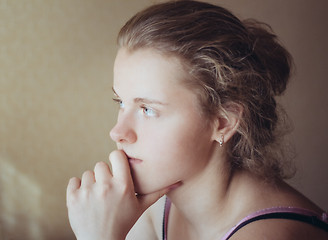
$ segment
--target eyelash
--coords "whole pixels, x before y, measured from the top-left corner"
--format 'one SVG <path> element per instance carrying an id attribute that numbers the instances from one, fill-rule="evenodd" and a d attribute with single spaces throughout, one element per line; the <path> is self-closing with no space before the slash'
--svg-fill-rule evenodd
<path id="1" fill-rule="evenodd" d="M 117 98 L 113 98 L 113 101 L 118 104 L 120 108 L 123 108 L 123 103 L 121 99 Z"/>
<path id="2" fill-rule="evenodd" d="M 157 115 L 156 111 L 153 109 L 143 105 L 144 106 L 141 106 L 143 114 L 144 114 L 148 117 L 156 117 Z M 147 111 L 151 111 L 151 113 L 147 113 Z"/>
<path id="3" fill-rule="evenodd" d="M 147 105 L 141 105 L 141 107 L 140 107 L 142 111 L 142 113 L 146 115 L 146 117 L 156 117 L 157 115 L 156 111 L 155 110 L 151 108 L 146 106 Z M 124 105 L 121 99 L 117 98 L 113 98 L 113 101 L 119 105 L 119 108 L 123 108 L 124 106 Z M 151 111 L 151 113 L 146 113 L 149 111 Z"/>

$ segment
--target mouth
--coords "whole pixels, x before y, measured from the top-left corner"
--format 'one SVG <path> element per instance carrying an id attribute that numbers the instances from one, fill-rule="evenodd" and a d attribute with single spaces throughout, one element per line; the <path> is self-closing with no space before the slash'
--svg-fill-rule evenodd
<path id="1" fill-rule="evenodd" d="M 129 163 L 132 164 L 139 164 L 143 161 L 140 159 L 132 157 L 125 153 L 127 157 Z"/>
<path id="2" fill-rule="evenodd" d="M 134 158 L 128 158 L 129 163 L 132 164 L 139 164 L 143 161 L 142 160 Z"/>

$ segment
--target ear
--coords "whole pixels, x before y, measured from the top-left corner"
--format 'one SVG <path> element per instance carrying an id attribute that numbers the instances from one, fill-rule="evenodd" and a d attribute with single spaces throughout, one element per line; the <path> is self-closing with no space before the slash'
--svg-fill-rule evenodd
<path id="1" fill-rule="evenodd" d="M 214 121 L 213 130 L 213 140 L 218 142 L 222 147 L 222 144 L 228 142 L 231 138 L 236 132 L 239 126 L 243 111 L 243 107 L 239 104 L 235 103 L 228 103 L 222 106 L 224 110 L 220 112 Z"/>

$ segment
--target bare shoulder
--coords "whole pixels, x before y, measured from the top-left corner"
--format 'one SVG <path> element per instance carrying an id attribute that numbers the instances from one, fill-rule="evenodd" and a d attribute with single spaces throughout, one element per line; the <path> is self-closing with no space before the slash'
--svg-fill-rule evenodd
<path id="1" fill-rule="evenodd" d="M 299 221 L 283 219 L 267 219 L 253 222 L 245 226 L 235 233 L 230 239 L 233 240 L 264 240 L 262 239 L 271 240 L 277 240 L 275 239 L 284 240 L 294 240 L 323 239 L 321 240 L 328 239 L 328 232 L 325 231 L 310 224 L 301 222 Z"/>
<path id="2" fill-rule="evenodd" d="M 163 197 L 160 199 L 146 210 L 133 227 L 128 234 L 126 238 L 126 240 L 160 240 L 162 237 L 162 221 L 165 202 L 165 197 Z"/>
<path id="3" fill-rule="evenodd" d="M 244 202 L 246 211 L 239 215 L 236 219 L 240 220 L 244 217 L 259 210 L 280 206 L 288 206 L 305 209 L 315 212 L 320 215 L 323 211 L 311 201 L 291 186 L 284 182 L 276 182 L 278 183 L 273 185 L 263 184 L 259 184 L 251 179 L 246 192 L 250 193 Z M 237 240 L 241 239 L 244 240 L 253 239 L 251 240 L 264 239 L 270 240 L 272 239 L 289 240 L 298 239 L 296 240 L 315 239 L 328 239 L 328 232 L 310 224 L 298 220 L 278 219 L 264 219 L 252 222 L 244 226 L 235 233 L 230 239 L 233 240 Z"/>

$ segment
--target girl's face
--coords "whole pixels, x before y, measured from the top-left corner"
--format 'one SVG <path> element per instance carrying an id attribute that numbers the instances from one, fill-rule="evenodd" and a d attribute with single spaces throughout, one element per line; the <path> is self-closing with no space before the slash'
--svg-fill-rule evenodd
<path id="1" fill-rule="evenodd" d="M 181 83 L 186 76 L 185 72 L 178 58 L 164 56 L 152 49 L 143 49 L 130 52 L 122 47 L 118 52 L 114 66 L 114 81 L 113 88 L 115 96 L 120 108 L 117 123 L 111 131 L 110 136 L 125 153 L 128 157 L 136 192 L 143 194 L 154 192 L 178 182 L 186 183 L 197 177 L 208 163 L 214 147 L 213 130 L 205 120 L 201 113 L 196 95 Z"/>

